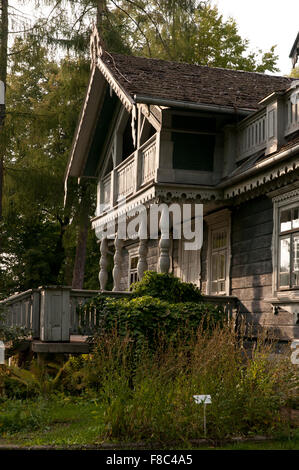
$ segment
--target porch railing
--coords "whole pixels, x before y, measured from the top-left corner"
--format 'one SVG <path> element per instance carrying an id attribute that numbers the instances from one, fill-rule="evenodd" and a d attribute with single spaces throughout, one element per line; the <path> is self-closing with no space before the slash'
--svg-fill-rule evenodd
<path id="1" fill-rule="evenodd" d="M 36 289 L 32 289 L 22 293 L 14 295 L 5 300 L 0 302 L 0 307 L 4 314 L 4 322 L 7 326 L 16 327 L 23 327 L 29 330 L 32 338 L 45 342 L 69 342 L 72 335 L 89 335 L 94 331 L 98 320 L 94 310 L 89 308 L 88 313 L 83 313 L 79 316 L 78 306 L 83 304 L 101 292 L 100 290 L 79 290 L 68 287 L 56 286 L 48 286 Z M 220 305 L 223 305 L 228 318 L 233 319 L 236 309 L 237 301 L 236 297 L 209 296 L 204 296 L 204 301 Z M 108 291 L 104 292 L 107 296 L 122 297 L 131 295 L 131 292 L 115 292 Z"/>
<path id="2" fill-rule="evenodd" d="M 0 316 L 3 312 L 5 325 L 9 327 L 21 327 L 31 332 L 32 337 L 35 338 L 39 337 L 40 317 L 39 318 L 40 300 L 40 294 L 38 289 L 31 289 L 21 293 L 13 295 L 4 301 L 0 302 Z"/>

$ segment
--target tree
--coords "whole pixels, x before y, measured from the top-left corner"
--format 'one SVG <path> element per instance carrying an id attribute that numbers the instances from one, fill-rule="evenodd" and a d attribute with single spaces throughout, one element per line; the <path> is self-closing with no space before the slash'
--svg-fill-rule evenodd
<path id="1" fill-rule="evenodd" d="M 50 44 L 58 44 L 67 48 L 74 48 L 78 51 L 87 51 L 91 21 L 96 19 L 101 36 L 108 50 L 112 52 L 122 52 L 189 63 L 259 72 L 277 71 L 276 64 L 278 58 L 275 54 L 275 45 L 268 52 L 256 51 L 250 51 L 248 39 L 244 39 L 239 35 L 236 21 L 232 17 L 225 21 L 218 9 L 210 0 L 203 1 L 195 0 L 81 0 L 65 1 L 43 0 L 47 5 L 52 4 L 56 12 L 43 35 Z"/>
<path id="2" fill-rule="evenodd" d="M 73 252 L 77 244 L 69 232 L 77 233 L 78 217 L 78 189 L 76 184 L 70 185 L 67 208 L 63 208 L 63 177 L 80 106 L 85 92 L 89 74 L 89 64 L 82 59 L 64 59 L 60 65 L 48 60 L 44 48 L 32 38 L 26 41 L 16 40 L 13 51 L 21 54 L 15 54 L 8 77 L 8 96 L 7 119 L 4 136 L 6 140 L 4 219 L 3 229 L 4 253 L 2 263 L 7 267 L 3 271 L 7 292 L 14 287 L 19 290 L 47 283 L 61 284 L 71 280 L 69 265 L 73 263 Z M 94 202 L 90 200 L 91 211 L 94 211 Z M 14 283 L 9 282 L 13 277 Z"/>
<path id="3" fill-rule="evenodd" d="M 1 8 L 0 29 L 0 81 L 2 81 L 4 85 L 4 94 L 6 88 L 7 68 L 8 28 L 8 0 L 1 0 L 0 4 Z M 0 224 L 2 219 L 2 208 L 3 186 L 4 160 L 4 147 L 1 141 L 1 128 L 4 124 L 4 115 L 2 118 L 0 115 Z M 0 239 L 0 250 L 1 248 L 1 237 Z"/>
<path id="4" fill-rule="evenodd" d="M 293 78 L 298 78 L 299 80 L 299 66 L 298 66 L 294 68 L 293 68 L 290 75 Z"/>

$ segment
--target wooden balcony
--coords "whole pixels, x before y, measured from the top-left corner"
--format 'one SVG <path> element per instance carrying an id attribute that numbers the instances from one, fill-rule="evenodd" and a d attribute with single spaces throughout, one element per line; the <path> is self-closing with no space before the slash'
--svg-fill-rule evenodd
<path id="1" fill-rule="evenodd" d="M 246 120 L 246 122 L 240 124 L 238 134 L 238 160 L 243 160 L 243 159 L 252 155 L 258 151 L 266 148 L 268 139 L 267 126 L 268 122 L 266 109 L 262 112 L 253 118 Z"/>
<path id="2" fill-rule="evenodd" d="M 138 149 L 117 166 L 107 175 L 100 181 L 99 200 L 97 212 L 97 217 L 107 212 L 125 198 L 129 198 L 141 188 L 151 183 L 156 178 L 157 166 L 157 134 L 155 134 Z"/>
<path id="3" fill-rule="evenodd" d="M 262 150 L 267 154 L 274 152 L 284 143 L 284 138 L 290 134 L 299 130 L 299 101 L 295 101 L 299 96 L 299 92 L 295 90 L 291 90 L 288 95 L 283 97 L 274 95 L 269 97 L 264 100 L 264 108 L 260 111 L 242 121 L 238 127 L 238 138 L 237 161 L 243 160 Z"/>
<path id="4" fill-rule="evenodd" d="M 291 101 L 291 95 L 287 98 L 285 106 L 286 108 L 286 118 L 285 135 L 287 135 L 299 130 L 299 92 L 297 92 L 297 103 Z"/>

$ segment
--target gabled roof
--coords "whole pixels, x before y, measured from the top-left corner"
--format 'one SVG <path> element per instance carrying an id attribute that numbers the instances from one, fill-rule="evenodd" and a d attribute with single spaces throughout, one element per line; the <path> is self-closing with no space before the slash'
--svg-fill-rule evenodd
<path id="1" fill-rule="evenodd" d="M 135 104 L 140 103 L 151 103 L 159 106 L 200 108 L 211 111 L 236 113 L 244 116 L 256 111 L 261 106 L 259 102 L 264 98 L 274 92 L 282 92 L 289 88 L 292 82 L 291 78 L 219 68 L 215 68 L 141 57 L 129 56 L 108 52 L 103 49 L 98 33 L 95 28 L 91 38 L 91 48 L 92 68 L 90 80 L 85 100 L 74 137 L 65 177 L 65 186 L 69 175 L 81 177 L 84 173 L 94 136 L 97 131 L 96 123 L 103 108 L 105 88 L 109 85 L 129 112 L 136 113 Z"/>
<path id="2" fill-rule="evenodd" d="M 101 59 L 121 87 L 135 101 L 135 95 L 166 100 L 212 105 L 253 110 L 258 109 L 258 103 L 266 96 L 273 92 L 283 91 L 288 88 L 292 81 L 290 78 L 251 72 L 238 71 L 220 68 L 215 68 L 175 62 L 103 52 Z"/>

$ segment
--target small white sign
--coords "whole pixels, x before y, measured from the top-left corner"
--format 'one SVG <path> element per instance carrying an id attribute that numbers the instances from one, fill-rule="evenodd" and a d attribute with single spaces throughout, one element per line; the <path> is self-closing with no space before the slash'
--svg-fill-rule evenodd
<path id="1" fill-rule="evenodd" d="M 3 342 L 1 340 L 0 342 L 0 364 L 5 364 L 5 346 Z"/>
<path id="2" fill-rule="evenodd" d="M 197 405 L 198 404 L 212 404 L 211 395 L 194 395 L 193 397 Z"/>

